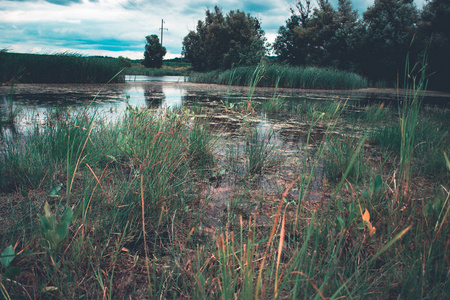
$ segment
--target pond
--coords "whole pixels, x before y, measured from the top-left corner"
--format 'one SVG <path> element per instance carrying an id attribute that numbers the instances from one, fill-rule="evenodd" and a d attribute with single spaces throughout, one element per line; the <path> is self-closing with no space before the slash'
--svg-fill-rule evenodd
<path id="1" fill-rule="evenodd" d="M 245 141 L 245 134 L 241 129 L 249 124 L 255 127 L 262 139 L 266 138 L 271 147 L 277 150 L 276 160 L 277 172 L 263 175 L 255 188 L 251 186 L 250 190 L 263 195 L 274 195 L 280 192 L 280 187 L 284 187 L 298 176 L 298 167 L 303 159 L 309 128 L 309 123 L 285 113 L 270 113 L 260 109 L 250 114 L 239 113 L 250 92 L 248 87 L 234 87 L 186 82 L 185 77 L 173 76 L 156 77 L 144 76 L 126 76 L 126 83 L 105 85 L 91 84 L 19 84 L 12 90 L 5 86 L 0 87 L 0 96 L 3 101 L 1 109 L 5 110 L 9 98 L 13 97 L 13 107 L 19 111 L 15 127 L 2 127 L 0 139 L 10 138 L 19 139 L 25 135 L 27 131 L 44 122 L 57 111 L 80 111 L 89 106 L 98 110 L 100 116 L 114 121 L 120 119 L 128 106 L 161 110 L 182 107 L 199 111 L 209 120 L 210 126 L 219 137 L 217 149 L 218 169 L 227 170 L 227 174 L 231 174 L 226 161 L 234 153 L 243 154 Z M 298 103 L 318 103 L 326 101 L 347 101 L 347 109 L 357 113 L 363 111 L 363 106 L 380 103 L 397 105 L 397 92 L 393 90 L 368 89 L 351 91 L 326 91 L 291 89 L 278 89 L 276 93 L 292 111 Z M 223 180 L 211 182 L 207 189 L 208 196 L 215 200 L 209 203 L 209 227 L 217 227 L 220 223 L 221 213 L 231 198 L 239 196 L 238 178 L 244 173 L 243 162 L 238 162 L 231 176 L 225 176 Z M 324 174 L 323 165 L 319 164 L 314 171 L 307 199 L 314 201 L 324 200 L 327 196 L 321 192 Z M 257 88 L 252 97 L 252 105 L 260 107 L 262 103 L 274 97 L 274 88 Z M 428 93 L 424 101 L 428 104 L 448 108 L 450 104 L 450 96 L 443 93 Z M 311 145 L 321 141 L 326 128 L 319 124 L 310 135 Z M 288 196 L 293 201 L 299 197 L 299 189 L 292 188 Z"/>
<path id="2" fill-rule="evenodd" d="M 186 78 L 182 76 L 134 76 L 126 75 L 126 83 L 105 85 L 93 84 L 18 84 L 12 90 L 7 86 L 0 86 L 1 109 L 5 110 L 9 97 L 13 97 L 14 107 L 20 111 L 17 123 L 18 127 L 34 124 L 45 117 L 46 113 L 55 109 L 79 109 L 91 104 L 101 112 L 110 112 L 112 117 L 118 117 L 127 105 L 152 108 L 189 106 L 198 101 L 216 104 L 227 100 L 231 103 L 236 103 L 248 97 L 248 87 L 230 87 L 220 85 L 198 84 L 186 82 Z M 362 106 L 378 103 L 397 103 L 397 92 L 393 90 L 367 89 L 351 91 L 327 90 L 277 89 L 277 95 L 287 102 L 294 105 L 300 101 L 322 101 L 347 100 L 349 106 Z M 450 108 L 450 95 L 443 93 L 428 93 L 423 102 L 429 104 Z M 275 91 L 271 88 L 257 88 L 252 98 L 260 102 L 272 97 Z"/>

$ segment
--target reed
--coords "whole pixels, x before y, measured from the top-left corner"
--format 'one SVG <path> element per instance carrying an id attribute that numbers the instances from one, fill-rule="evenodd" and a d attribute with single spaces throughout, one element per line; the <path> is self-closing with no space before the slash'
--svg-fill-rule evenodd
<path id="1" fill-rule="evenodd" d="M 0 107 L 0 127 L 3 126 L 10 126 L 14 125 L 16 117 L 18 116 L 19 112 L 19 110 L 14 107 L 14 101 L 13 103 L 14 95 L 14 82 L 12 82 L 12 83 L 9 96 L 3 98 L 3 103 Z"/>
<path id="2" fill-rule="evenodd" d="M 261 134 L 256 127 L 251 129 L 246 135 L 245 153 L 248 158 L 247 161 L 247 172 L 251 175 L 261 174 L 264 168 L 269 165 L 271 160 L 273 156 L 273 145 L 270 143 L 273 133 L 272 131 L 268 132 L 265 134 Z"/>
<path id="3" fill-rule="evenodd" d="M 273 87 L 277 85 L 282 88 L 322 89 L 356 89 L 368 87 L 368 80 L 358 74 L 332 69 L 309 67 L 296 67 L 273 64 L 268 64 L 264 66 L 264 72 L 262 77 L 257 86 L 269 87 Z M 231 73 L 233 73 L 233 80 L 231 84 L 245 86 L 250 84 L 249 80 L 254 72 L 256 67 L 239 67 L 226 70 L 218 70 L 205 73 L 192 73 L 189 78 L 190 82 L 206 83 L 227 84 Z"/>
<path id="4" fill-rule="evenodd" d="M 44 54 L 20 54 L 16 53 L 0 52 L 0 83 L 8 82 L 14 79 L 19 82 L 26 83 L 105 83 L 114 77 L 114 82 L 123 82 L 124 76 L 113 76 L 123 68 L 121 63 L 118 59 L 106 57 L 86 57 L 79 54 L 71 53 L 66 53 L 50 55 Z"/>

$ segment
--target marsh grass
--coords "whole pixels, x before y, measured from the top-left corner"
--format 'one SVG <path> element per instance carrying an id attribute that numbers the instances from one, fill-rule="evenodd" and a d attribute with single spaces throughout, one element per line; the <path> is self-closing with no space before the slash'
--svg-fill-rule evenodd
<path id="1" fill-rule="evenodd" d="M 189 153 L 194 165 L 203 168 L 199 171 L 208 171 L 208 168 L 214 165 L 214 146 L 217 140 L 210 133 L 208 120 L 198 118 L 194 118 L 192 127 L 190 131 L 189 142 Z"/>
<path id="2" fill-rule="evenodd" d="M 273 87 L 277 85 L 284 88 L 321 89 L 349 89 L 368 88 L 368 83 L 367 79 L 357 74 L 339 70 L 311 67 L 296 67 L 272 64 L 266 64 L 264 68 L 263 78 L 258 82 L 258 86 Z M 192 73 L 189 78 L 190 82 L 206 83 L 227 84 L 230 77 L 230 73 L 233 73 L 233 79 L 232 84 L 243 86 L 250 85 L 249 80 L 255 71 L 255 67 L 239 67 L 228 70 L 220 70 L 203 73 Z"/>
<path id="3" fill-rule="evenodd" d="M 354 160 L 350 169 L 348 171 L 347 168 L 350 164 L 353 154 L 355 153 L 358 146 L 358 140 L 350 137 L 339 137 L 331 137 L 324 155 L 324 166 L 326 177 L 330 180 L 336 182 L 340 182 L 347 170 L 348 173 L 346 178 L 357 184 L 365 175 L 367 170 L 364 170 L 366 164 L 364 160 L 364 155 L 363 151 L 359 151 Z"/>
<path id="4" fill-rule="evenodd" d="M 267 101 L 262 104 L 263 111 L 270 113 L 277 113 L 281 112 L 284 108 L 285 107 L 285 103 L 283 99 L 278 95 L 277 94 L 279 83 L 281 79 L 282 74 L 279 74 L 277 78 L 275 83 L 273 96 Z"/>
<path id="5" fill-rule="evenodd" d="M 10 82 L 13 80 L 25 83 L 105 83 L 114 77 L 114 82 L 123 82 L 123 76 L 115 76 L 123 67 L 121 63 L 118 59 L 105 57 L 87 57 L 73 53 L 66 53 L 50 55 L 44 54 L 20 54 L 16 53 L 0 52 L 0 82 Z"/>
<path id="6" fill-rule="evenodd" d="M 256 127 L 249 130 L 246 134 L 245 150 L 244 151 L 247 157 L 247 171 L 250 175 L 254 175 L 261 174 L 264 168 L 270 165 L 270 160 L 273 159 L 273 146 L 271 143 L 271 139 L 274 131 L 270 131 L 264 134 L 261 134 Z"/>
<path id="7" fill-rule="evenodd" d="M 3 97 L 3 105 L 0 106 L 0 126 L 10 126 L 14 125 L 16 117 L 17 117 L 19 113 L 19 109 L 15 108 L 13 100 L 14 100 L 14 82 L 12 82 L 11 85 L 10 92 L 8 97 Z"/>

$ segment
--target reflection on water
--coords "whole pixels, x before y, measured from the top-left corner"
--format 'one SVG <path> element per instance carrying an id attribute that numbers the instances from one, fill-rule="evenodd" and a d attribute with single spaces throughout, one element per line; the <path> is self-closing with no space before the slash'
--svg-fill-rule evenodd
<path id="1" fill-rule="evenodd" d="M 16 124 L 19 132 L 31 128 L 36 124 L 42 124 L 48 116 L 53 114 L 55 110 L 69 110 L 73 111 L 82 110 L 89 106 L 97 109 L 99 113 L 113 120 L 120 118 L 127 106 L 155 108 L 172 108 L 187 105 L 197 105 L 203 107 L 213 108 L 225 101 L 236 103 L 245 101 L 248 91 L 248 87 L 232 87 L 228 95 L 228 86 L 186 83 L 184 77 L 174 76 L 153 77 L 149 76 L 128 76 L 126 83 L 105 85 L 87 84 L 19 84 L 14 87 L 14 108 L 20 111 Z M 334 99 L 343 100 L 348 99 L 348 103 L 360 106 L 377 103 L 397 103 L 397 96 L 395 91 L 382 91 L 369 89 L 353 91 L 318 91 L 291 89 L 278 89 L 278 93 L 289 105 L 295 105 L 301 101 L 329 101 Z M 425 102 L 440 105 L 446 107 L 450 106 L 449 95 L 441 95 L 437 94 L 426 98 Z M 215 115 L 209 117 L 218 124 L 227 121 L 230 126 L 230 131 L 234 131 L 239 128 L 240 122 L 233 121 L 229 116 Z M 253 97 L 255 102 L 260 102 L 273 96 L 273 89 L 267 88 L 257 88 Z M 10 87 L 0 85 L 0 97 L 10 97 Z M 269 117 L 265 117 L 260 125 L 261 132 L 267 131 Z M 288 127 L 280 130 L 282 137 L 293 136 Z M 281 116 L 271 115 L 270 119 L 279 123 Z M 0 103 L 1 108 L 5 110 L 5 103 Z M 225 117 L 229 120 L 220 120 Z"/>

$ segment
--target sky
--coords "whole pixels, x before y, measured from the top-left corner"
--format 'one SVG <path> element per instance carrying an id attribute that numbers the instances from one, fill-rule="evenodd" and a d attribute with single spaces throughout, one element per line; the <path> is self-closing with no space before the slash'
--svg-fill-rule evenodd
<path id="1" fill-rule="evenodd" d="M 240 10 L 250 14 L 260 21 L 268 42 L 273 42 L 279 29 L 291 15 L 290 8 L 294 6 L 295 0 L 273 0 L 269 1 L 253 0 L 226 0 L 218 1 L 196 0 L 168 0 L 164 1 L 146 0 L 0 0 L 0 49 L 7 49 L 11 52 L 48 54 L 68 52 L 86 55 L 96 55 L 116 57 L 122 56 L 134 59 L 142 59 L 145 43 L 145 36 L 153 34 L 160 36 L 161 20 L 164 19 L 163 46 L 167 49 L 166 59 L 181 56 L 183 38 L 192 30 L 196 29 L 197 21 L 205 19 L 205 11 L 218 5 L 225 14 L 232 10 Z M 353 6 L 361 15 L 375 0 L 353 0 Z M 421 8 L 425 0 L 415 0 L 417 6 Z M 338 0 L 330 0 L 335 8 Z"/>

